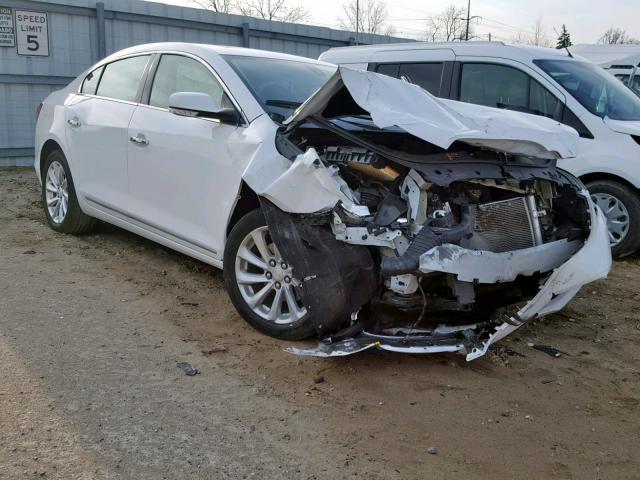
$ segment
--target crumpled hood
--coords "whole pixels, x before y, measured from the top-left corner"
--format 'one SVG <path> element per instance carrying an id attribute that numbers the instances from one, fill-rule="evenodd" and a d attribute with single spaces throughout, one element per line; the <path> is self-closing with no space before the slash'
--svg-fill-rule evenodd
<path id="1" fill-rule="evenodd" d="M 621 133 L 640 136 L 640 121 L 629 121 L 615 120 L 608 118 L 604 118 L 604 123 L 612 130 L 616 132 Z"/>
<path id="2" fill-rule="evenodd" d="M 576 131 L 551 119 L 530 114 L 487 107 L 436 98 L 418 86 L 384 75 L 371 72 L 339 67 L 335 74 L 288 119 L 285 124 L 297 123 L 309 117 L 321 114 L 333 96 L 345 87 L 358 106 L 369 113 L 374 124 L 379 128 L 398 127 L 410 134 L 444 149 L 448 149 L 454 142 L 458 141 L 498 151 L 552 159 L 573 157 L 578 136 Z"/>

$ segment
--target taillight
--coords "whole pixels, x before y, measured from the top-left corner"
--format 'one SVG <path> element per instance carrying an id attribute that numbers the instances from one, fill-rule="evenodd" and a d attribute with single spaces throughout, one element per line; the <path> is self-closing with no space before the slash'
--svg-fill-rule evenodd
<path id="1" fill-rule="evenodd" d="M 37 120 L 41 111 L 43 106 L 43 102 L 40 102 L 38 106 L 37 106 L 35 111 L 36 115 L 36 120 Z"/>

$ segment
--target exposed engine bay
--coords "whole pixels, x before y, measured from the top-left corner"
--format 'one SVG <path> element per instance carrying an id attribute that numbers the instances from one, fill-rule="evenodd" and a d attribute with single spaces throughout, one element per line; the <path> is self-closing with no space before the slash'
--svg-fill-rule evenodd
<path id="1" fill-rule="evenodd" d="M 302 299 L 322 344 L 313 349 L 288 349 L 302 355 L 340 356 L 371 348 L 421 353 L 448 351 L 465 352 L 469 360 L 485 354 L 488 346 L 532 318 L 559 310 L 573 297 L 582 284 L 607 274 L 611 259 L 601 219 L 581 182 L 556 167 L 555 152 L 532 156 L 530 144 L 523 151 L 510 138 L 506 143 L 453 139 L 445 148 L 411 132 L 412 127 L 382 126 L 374 107 L 365 110 L 347 82 L 338 82 L 323 95 L 319 91 L 298 110 L 308 110 L 280 129 L 275 143 L 281 155 L 293 162 L 286 172 L 261 193 L 260 199 L 272 239 L 281 251 L 286 251 L 296 269 Z M 580 279 L 560 268 L 580 257 L 595 253 L 603 258 Z M 305 190 L 306 206 L 284 206 L 281 193 L 292 186 Z"/>

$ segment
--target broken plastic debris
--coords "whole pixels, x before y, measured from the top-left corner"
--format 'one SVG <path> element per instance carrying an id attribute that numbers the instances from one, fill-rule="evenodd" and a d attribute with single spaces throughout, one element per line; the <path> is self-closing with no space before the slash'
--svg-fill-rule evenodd
<path id="1" fill-rule="evenodd" d="M 456 352 L 465 350 L 464 344 L 454 339 L 442 339 L 436 343 L 432 337 L 419 337 L 391 336 L 378 335 L 367 332 L 363 332 L 357 336 L 345 338 L 331 343 L 318 343 L 316 347 L 305 348 L 290 347 L 283 349 L 287 352 L 302 356 L 327 357 L 334 357 L 351 355 L 368 349 L 375 348 L 382 350 L 417 354 L 430 353 Z"/>
<path id="2" fill-rule="evenodd" d="M 178 364 L 177 362 L 177 367 L 181 369 L 187 376 L 194 376 L 200 373 L 200 372 L 197 368 L 193 368 L 190 363 L 186 362 L 179 362 Z"/>
<path id="3" fill-rule="evenodd" d="M 563 352 L 562 352 L 555 348 L 547 345 L 538 344 L 534 344 L 533 348 L 547 354 L 556 358 L 557 358 L 561 356 Z"/>

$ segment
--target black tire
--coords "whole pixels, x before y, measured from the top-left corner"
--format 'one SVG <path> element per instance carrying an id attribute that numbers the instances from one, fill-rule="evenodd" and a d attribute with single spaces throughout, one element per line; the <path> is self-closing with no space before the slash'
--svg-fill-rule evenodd
<path id="1" fill-rule="evenodd" d="M 61 233 L 77 235 L 87 233 L 96 225 L 97 221 L 83 212 L 80 207 L 77 198 L 71 172 L 63 152 L 59 150 L 55 150 L 48 155 L 45 160 L 42 169 L 42 189 L 41 189 L 43 205 L 48 224 L 54 230 Z M 56 161 L 62 166 L 67 180 L 68 202 L 67 211 L 62 222 L 55 222 L 51 216 L 47 207 L 46 188 L 48 171 L 51 164 Z"/>
<path id="2" fill-rule="evenodd" d="M 235 308 L 243 319 L 258 331 L 275 338 L 289 340 L 300 340 L 314 335 L 314 329 L 308 314 L 296 321 L 288 324 L 277 324 L 264 319 L 253 311 L 245 301 L 236 280 L 236 259 L 238 251 L 245 237 L 256 229 L 267 225 L 261 210 L 253 210 L 241 218 L 232 229 L 227 239 L 224 256 L 223 273 L 226 289 Z"/>
<path id="3" fill-rule="evenodd" d="M 627 185 L 613 180 L 598 180 L 585 184 L 592 196 L 602 193 L 612 196 L 619 200 L 626 207 L 629 217 L 629 228 L 627 233 L 623 240 L 612 248 L 612 255 L 616 258 L 621 258 L 634 253 L 640 248 L 640 198 L 637 192 Z"/>

